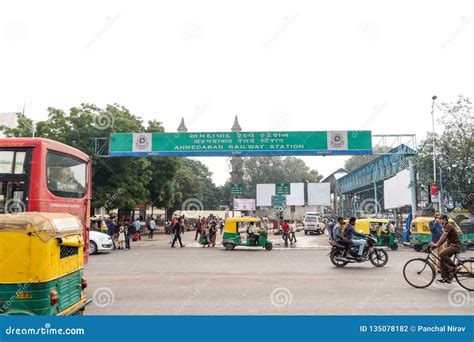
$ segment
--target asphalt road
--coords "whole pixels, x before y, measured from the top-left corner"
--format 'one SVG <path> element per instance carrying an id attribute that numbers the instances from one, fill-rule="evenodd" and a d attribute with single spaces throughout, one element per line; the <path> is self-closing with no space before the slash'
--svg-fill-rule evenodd
<path id="1" fill-rule="evenodd" d="M 248 249 L 225 251 L 220 246 L 215 248 L 199 248 L 192 240 L 190 233 L 186 233 L 187 247 L 170 249 L 167 237 L 161 236 L 155 241 L 143 241 L 133 244 L 131 251 L 119 251 L 91 256 L 85 271 L 89 285 L 88 294 L 93 300 L 86 310 L 87 315 L 261 315 L 269 314 L 288 315 L 324 315 L 329 314 L 358 315 L 457 314 L 472 315 L 474 311 L 474 293 L 468 293 L 455 283 L 448 285 L 433 284 L 429 288 L 421 290 L 410 287 L 403 278 L 402 269 L 405 262 L 415 257 L 421 254 L 404 248 L 397 251 L 389 251 L 389 263 L 383 268 L 373 267 L 370 263 L 352 264 L 342 268 L 335 268 L 329 261 L 326 236 L 301 236 L 296 248 L 283 248 L 277 245 L 271 252 L 260 249 Z M 472 251 L 463 256 L 474 256 Z M 276 243 L 279 238 L 274 237 Z"/>

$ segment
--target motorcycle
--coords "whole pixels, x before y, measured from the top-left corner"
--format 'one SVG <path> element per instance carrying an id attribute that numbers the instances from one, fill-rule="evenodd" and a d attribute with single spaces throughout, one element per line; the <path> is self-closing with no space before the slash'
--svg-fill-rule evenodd
<path id="1" fill-rule="evenodd" d="M 352 246 L 348 257 L 344 257 L 345 251 L 345 246 L 339 244 L 334 241 L 330 241 L 330 245 L 332 246 L 330 253 L 329 252 L 330 259 L 334 266 L 339 267 L 343 267 L 350 263 L 360 263 L 364 262 L 369 261 L 376 267 L 382 267 L 386 265 L 388 261 L 388 255 L 386 251 L 380 247 L 377 246 L 377 239 L 370 235 L 367 235 L 366 240 L 366 244 L 362 255 L 360 259 L 357 258 L 358 254 L 358 247 Z"/>

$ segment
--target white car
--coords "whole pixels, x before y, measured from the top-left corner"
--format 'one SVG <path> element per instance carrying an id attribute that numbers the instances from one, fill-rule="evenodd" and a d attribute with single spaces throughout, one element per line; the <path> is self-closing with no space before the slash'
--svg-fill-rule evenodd
<path id="1" fill-rule="evenodd" d="M 315 234 L 319 235 L 324 233 L 325 228 L 325 224 L 323 222 L 322 218 L 317 214 L 310 213 L 306 213 L 303 220 L 304 229 L 305 235 L 311 234 Z"/>
<path id="2" fill-rule="evenodd" d="M 104 233 L 96 231 L 90 231 L 89 234 L 90 243 L 89 246 L 89 254 L 91 255 L 104 251 L 109 251 L 113 249 L 113 244 L 112 240 L 110 236 Z"/>

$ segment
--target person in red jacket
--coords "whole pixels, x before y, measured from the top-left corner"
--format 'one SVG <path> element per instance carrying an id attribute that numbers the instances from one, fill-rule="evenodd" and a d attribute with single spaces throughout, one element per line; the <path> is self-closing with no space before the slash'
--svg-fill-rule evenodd
<path id="1" fill-rule="evenodd" d="M 290 229 L 290 227 L 288 223 L 289 222 L 285 220 L 282 228 L 283 232 L 282 233 L 282 237 L 285 243 L 285 247 L 288 247 L 288 241 Z"/>

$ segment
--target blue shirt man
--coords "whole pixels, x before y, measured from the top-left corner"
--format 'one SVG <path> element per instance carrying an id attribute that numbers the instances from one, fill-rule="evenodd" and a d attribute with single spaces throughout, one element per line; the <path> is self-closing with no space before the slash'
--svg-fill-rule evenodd
<path id="1" fill-rule="evenodd" d="M 441 222 L 439 214 L 435 214 L 435 218 L 434 220 L 430 222 L 429 227 L 430 230 L 432 235 L 432 242 L 436 243 L 440 239 L 443 234 L 444 230 L 443 231 L 443 226 Z"/>

